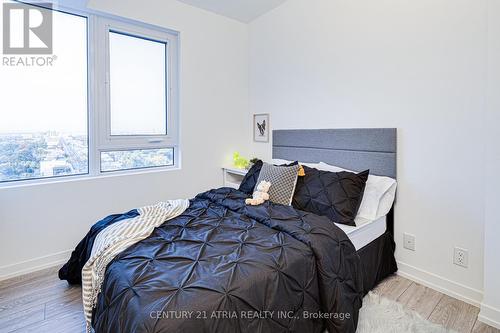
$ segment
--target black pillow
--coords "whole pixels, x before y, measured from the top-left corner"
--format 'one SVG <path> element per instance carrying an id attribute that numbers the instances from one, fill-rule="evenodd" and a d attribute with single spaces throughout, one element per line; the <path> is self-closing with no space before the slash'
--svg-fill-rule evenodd
<path id="1" fill-rule="evenodd" d="M 345 171 L 339 172 L 332 172 L 320 170 L 304 166 L 305 176 L 298 177 L 296 188 L 292 204 L 295 208 L 328 217 L 334 222 L 348 225 L 355 226 L 354 220 L 362 200 L 365 187 L 369 174 L 369 169 L 357 174 Z"/>
<path id="2" fill-rule="evenodd" d="M 252 194 L 256 185 L 258 179 L 260 174 L 261 169 L 263 165 L 263 161 L 262 160 L 258 160 L 258 161 L 254 163 L 245 176 L 240 184 L 239 189 L 239 191 L 241 191 L 248 194 Z M 295 161 L 288 164 L 283 164 L 280 166 L 290 166 L 298 164 L 298 163 L 299 162 Z"/>
<path id="3" fill-rule="evenodd" d="M 256 161 L 246 174 L 243 179 L 239 187 L 239 190 L 248 194 L 252 194 L 261 170 L 263 163 L 261 160 Z"/>

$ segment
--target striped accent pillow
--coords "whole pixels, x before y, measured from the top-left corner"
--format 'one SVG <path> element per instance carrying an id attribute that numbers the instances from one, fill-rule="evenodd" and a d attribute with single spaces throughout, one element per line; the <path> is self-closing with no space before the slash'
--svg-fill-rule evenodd
<path id="1" fill-rule="evenodd" d="M 290 166 L 275 166 L 267 163 L 263 163 L 258 179 L 256 183 L 257 184 L 264 180 L 271 182 L 271 186 L 269 190 L 269 200 L 277 204 L 290 205 L 292 201 L 297 181 L 298 172 L 300 167 L 298 164 Z"/>

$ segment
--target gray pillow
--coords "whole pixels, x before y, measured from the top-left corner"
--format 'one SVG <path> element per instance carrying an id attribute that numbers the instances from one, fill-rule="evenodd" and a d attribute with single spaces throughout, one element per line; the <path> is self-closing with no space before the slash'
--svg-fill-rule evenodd
<path id="1" fill-rule="evenodd" d="M 286 205 L 290 205 L 292 201 L 297 181 L 298 173 L 300 167 L 298 164 L 290 166 L 276 166 L 267 163 L 263 163 L 258 179 L 256 183 L 257 185 L 263 180 L 271 182 L 271 186 L 269 192 L 269 200 L 275 203 Z"/>

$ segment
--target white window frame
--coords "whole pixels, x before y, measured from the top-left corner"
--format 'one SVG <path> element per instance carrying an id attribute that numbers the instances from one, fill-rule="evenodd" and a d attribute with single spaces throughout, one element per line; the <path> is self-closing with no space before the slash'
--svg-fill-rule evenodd
<path id="1" fill-rule="evenodd" d="M 179 136 L 178 93 L 178 34 L 162 29 L 147 27 L 142 25 L 134 24 L 120 20 L 97 16 L 94 21 L 95 36 L 93 40 L 95 49 L 94 54 L 96 62 L 100 61 L 94 71 L 96 78 L 95 87 L 98 87 L 99 94 L 94 100 L 98 109 L 97 126 L 98 132 L 95 152 L 98 163 L 94 172 L 101 174 L 100 157 L 102 152 L 121 150 L 168 148 L 174 148 L 174 166 L 159 166 L 150 168 L 170 168 L 178 166 L 179 156 L 179 147 L 178 140 Z M 110 84 L 110 70 L 109 35 L 111 31 L 125 34 L 134 37 L 148 39 L 166 44 L 166 69 L 167 73 L 166 80 L 166 119 L 167 123 L 165 135 L 111 135 L 111 125 Z M 106 171 L 105 173 L 128 172 L 132 170 L 123 170 L 121 171 Z"/>
<path id="2" fill-rule="evenodd" d="M 102 39 L 98 42 L 105 47 L 96 50 L 96 55 L 101 59 L 106 59 L 105 66 L 99 66 L 97 74 L 99 83 L 104 83 L 102 91 L 106 92 L 98 98 L 99 109 L 105 111 L 99 113 L 99 149 L 108 150 L 116 149 L 120 150 L 132 147 L 141 149 L 154 148 L 162 148 L 166 146 L 173 146 L 177 145 L 177 139 L 178 135 L 176 126 L 178 118 L 176 112 L 172 112 L 176 109 L 176 76 L 174 63 L 177 46 L 175 36 L 169 33 L 137 26 L 114 20 L 99 17 L 97 20 L 97 26 L 99 31 L 105 31 L 104 34 L 100 33 L 95 37 Z M 166 68 L 167 72 L 166 81 L 166 135 L 111 135 L 111 123 L 110 115 L 111 111 L 110 98 L 110 86 L 114 83 L 110 81 L 110 73 L 109 32 L 115 32 L 124 34 L 132 37 L 148 39 L 166 44 Z"/>
<path id="3" fill-rule="evenodd" d="M 87 18 L 87 114 L 88 150 L 88 174 L 69 175 L 31 179 L 22 179 L 4 182 L 0 182 L 0 188 L 49 183 L 118 175 L 162 171 L 172 169 L 179 169 L 181 162 L 180 158 L 179 129 L 179 32 L 161 27 L 79 7 L 68 7 L 54 3 L 52 10 Z M 141 38 L 167 43 L 166 68 L 167 72 L 166 93 L 167 131 L 166 135 L 149 135 L 111 136 L 110 115 L 109 82 L 109 30 Z M 125 151 L 141 149 L 158 149 L 160 148 L 173 148 L 173 165 L 111 171 L 101 171 L 101 152 L 112 151 Z M 37 1 L 26 0 L 20 1 L 28 5 L 43 6 Z"/>

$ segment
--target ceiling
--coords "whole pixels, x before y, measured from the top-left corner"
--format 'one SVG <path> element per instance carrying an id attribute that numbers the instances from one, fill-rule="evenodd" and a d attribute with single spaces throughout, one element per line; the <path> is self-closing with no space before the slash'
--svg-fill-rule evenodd
<path id="1" fill-rule="evenodd" d="M 248 23 L 258 17 L 284 3 L 287 0 L 178 0 L 178 1 L 200 8 L 240 21 L 244 23 Z"/>

